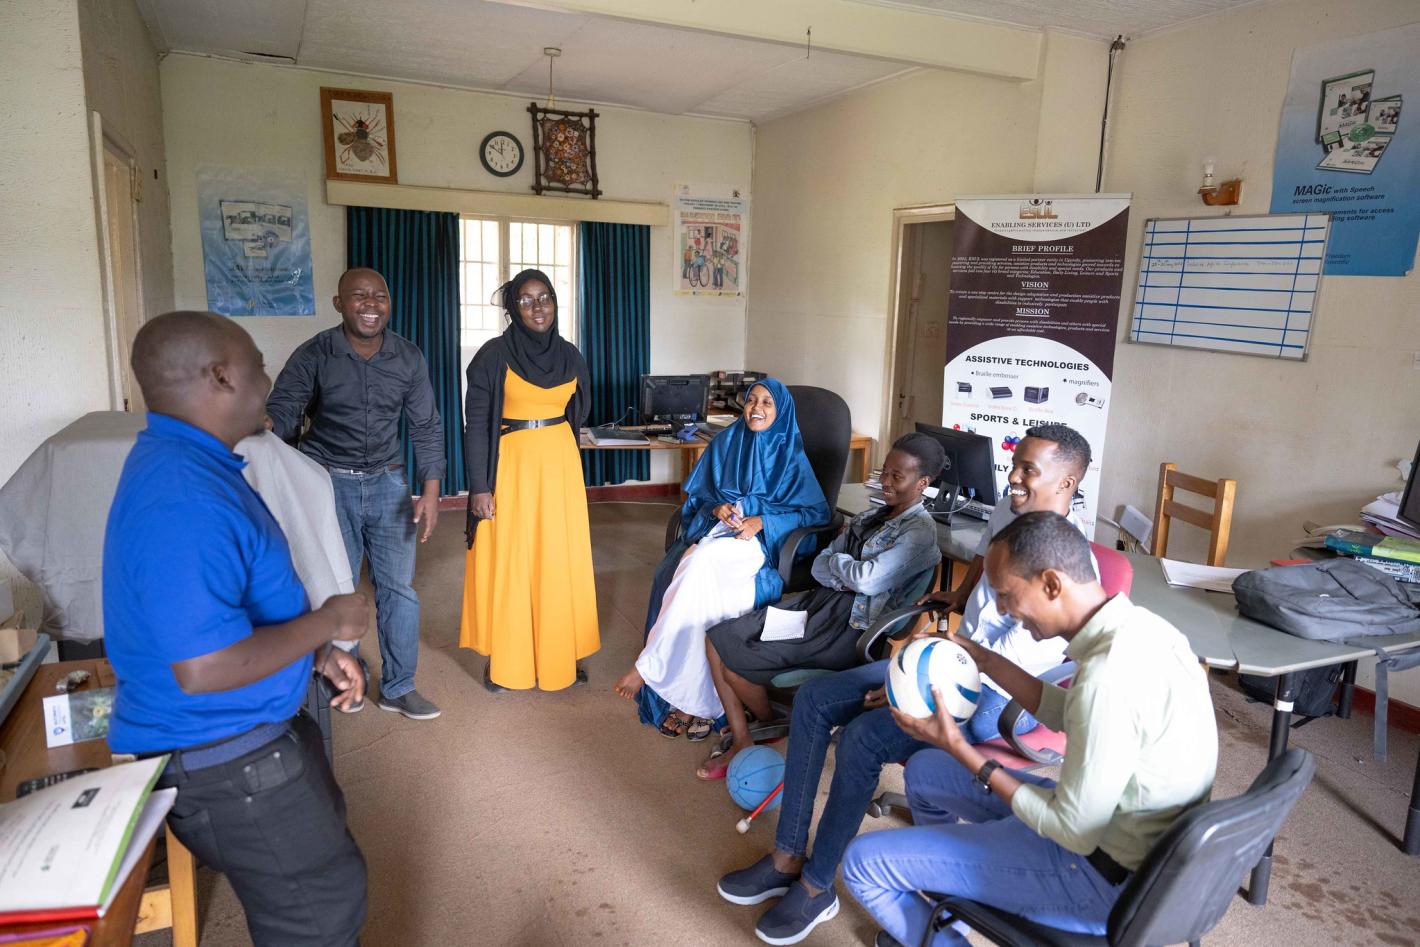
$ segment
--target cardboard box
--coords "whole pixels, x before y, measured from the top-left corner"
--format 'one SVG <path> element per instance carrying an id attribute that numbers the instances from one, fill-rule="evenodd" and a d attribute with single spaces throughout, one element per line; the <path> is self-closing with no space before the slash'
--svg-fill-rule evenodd
<path id="1" fill-rule="evenodd" d="M 37 630 L 18 628 L 18 614 L 0 625 L 0 664 L 9 664 L 19 661 L 35 644 L 37 637 Z"/>

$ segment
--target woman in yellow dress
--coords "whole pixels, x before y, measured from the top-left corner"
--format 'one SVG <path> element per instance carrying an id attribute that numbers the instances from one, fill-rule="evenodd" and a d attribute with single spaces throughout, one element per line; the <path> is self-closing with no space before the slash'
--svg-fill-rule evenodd
<path id="1" fill-rule="evenodd" d="M 586 496 L 577 438 L 589 406 L 586 366 L 577 348 L 558 335 L 556 295 L 546 274 L 532 269 L 521 272 L 501 288 L 503 306 L 510 320 L 503 334 L 482 346 L 467 368 L 465 455 L 470 495 L 466 568 L 460 643 L 488 657 L 483 681 L 490 690 L 542 688 L 555 691 L 587 680 L 577 662 L 600 648 Z"/>

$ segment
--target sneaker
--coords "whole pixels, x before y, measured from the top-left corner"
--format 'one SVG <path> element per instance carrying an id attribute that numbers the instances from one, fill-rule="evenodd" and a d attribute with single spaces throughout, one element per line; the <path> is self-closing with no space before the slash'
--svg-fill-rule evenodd
<path id="1" fill-rule="evenodd" d="M 773 855 L 766 855 L 750 867 L 726 874 L 720 880 L 717 886 L 718 893 L 729 902 L 742 905 L 754 905 L 774 897 L 783 896 L 798 875 L 781 873 L 774 868 Z"/>
<path id="2" fill-rule="evenodd" d="M 798 943 L 808 937 L 816 926 L 835 917 L 839 910 L 839 901 L 834 890 L 830 888 L 811 898 L 802 883 L 792 884 L 785 896 L 762 916 L 756 926 L 756 934 L 760 940 L 772 945 L 789 945 Z"/>
<path id="3" fill-rule="evenodd" d="M 423 697 L 414 689 L 397 698 L 387 698 L 382 695 L 378 702 L 378 706 L 382 709 L 399 713 L 411 719 L 420 720 L 432 719 L 441 716 L 441 711 L 437 706 Z"/>

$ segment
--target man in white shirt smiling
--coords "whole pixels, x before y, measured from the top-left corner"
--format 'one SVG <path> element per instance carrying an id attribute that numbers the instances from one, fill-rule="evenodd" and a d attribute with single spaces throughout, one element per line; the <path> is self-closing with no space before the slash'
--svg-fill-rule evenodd
<path id="1" fill-rule="evenodd" d="M 980 753 L 945 712 L 920 720 L 892 711 L 903 731 L 937 748 L 915 753 L 906 769 L 910 797 L 931 799 L 931 806 L 914 805 L 914 828 L 862 835 L 849 846 L 844 862 L 845 884 L 883 928 L 878 947 L 920 941 L 931 909 L 916 892 L 926 890 L 972 899 L 1050 926 L 1101 935 L 1123 884 L 1177 815 L 1208 799 L 1217 767 L 1217 731 L 1206 678 L 1182 634 L 1165 620 L 1131 603 L 1125 594 L 1108 597 L 1091 569 L 1088 542 L 1064 517 L 1046 511 L 1022 515 L 992 540 L 984 569 L 1002 613 L 1019 619 L 1036 638 L 1063 637 L 1078 668 L 1071 689 L 1040 682 L 1006 658 L 966 638 L 953 637 L 993 679 L 1046 725 L 1065 732 L 1069 740 L 1059 782 L 1004 769 Z M 966 945 L 961 932 L 947 929 L 937 943 Z M 925 791 L 915 784 L 926 778 L 934 784 Z"/>

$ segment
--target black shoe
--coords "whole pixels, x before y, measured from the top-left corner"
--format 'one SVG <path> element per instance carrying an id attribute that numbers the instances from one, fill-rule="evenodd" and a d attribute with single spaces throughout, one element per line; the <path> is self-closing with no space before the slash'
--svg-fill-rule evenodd
<path id="1" fill-rule="evenodd" d="M 879 931 L 874 942 L 874 947 L 905 947 L 898 940 L 886 931 Z"/>
<path id="2" fill-rule="evenodd" d="M 579 663 L 576 667 L 574 681 L 571 687 L 577 687 L 586 684 L 588 680 L 587 672 Z"/>
<path id="3" fill-rule="evenodd" d="M 495 683 L 491 680 L 490 669 L 490 662 L 485 664 L 483 675 L 483 684 L 486 689 L 493 693 L 500 693 L 509 689 Z"/>
<path id="4" fill-rule="evenodd" d="M 774 868 L 773 855 L 766 855 L 750 867 L 723 875 L 717 886 L 718 893 L 726 900 L 741 905 L 753 905 L 785 894 L 798 875 L 779 872 Z"/>
<path id="5" fill-rule="evenodd" d="M 816 926 L 835 917 L 839 910 L 839 901 L 834 890 L 830 888 L 811 898 L 801 881 L 792 885 L 782 899 L 762 916 L 756 926 L 756 934 L 762 941 L 775 946 L 796 944 L 808 937 Z"/>

